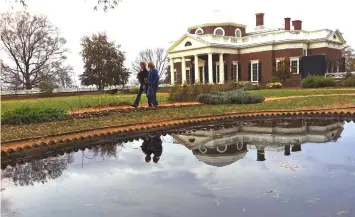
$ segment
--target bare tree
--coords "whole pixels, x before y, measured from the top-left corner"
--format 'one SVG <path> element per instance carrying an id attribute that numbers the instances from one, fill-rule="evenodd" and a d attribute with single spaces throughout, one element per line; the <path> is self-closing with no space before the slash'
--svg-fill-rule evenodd
<path id="1" fill-rule="evenodd" d="M 153 62 L 158 70 L 160 78 L 163 79 L 166 75 L 167 77 L 168 66 L 168 62 L 167 53 L 164 48 L 157 48 L 155 49 L 145 49 L 139 52 L 139 53 L 134 62 L 132 62 L 132 70 L 135 74 L 139 72 L 140 68 L 140 62 L 142 61 L 149 62 Z"/>
<path id="2" fill-rule="evenodd" d="M 94 10 L 97 10 L 101 7 L 104 12 L 106 12 L 111 9 L 113 10 L 114 9 L 119 5 L 117 4 L 123 0 L 97 0 L 97 4 L 94 6 Z M 16 3 L 20 3 L 23 7 L 27 7 L 27 1 L 29 0 L 8 0 L 8 1 Z"/>
<path id="3" fill-rule="evenodd" d="M 345 44 L 342 48 L 342 57 L 346 58 L 345 59 L 345 70 L 346 72 L 350 72 L 355 71 L 355 52 L 353 48 L 349 45 Z"/>
<path id="4" fill-rule="evenodd" d="M 291 77 L 292 73 L 292 69 L 290 65 L 290 58 L 286 57 L 281 59 L 280 59 L 273 68 L 273 82 L 284 82 L 289 78 Z"/>
<path id="5" fill-rule="evenodd" d="M 12 85 L 22 83 L 25 89 L 31 89 L 39 84 L 43 80 L 50 80 L 57 76 L 62 66 L 62 62 L 66 59 L 65 53 L 67 49 L 63 48 L 66 42 L 65 38 L 60 37 L 58 29 L 51 24 L 46 16 L 42 15 L 31 15 L 27 12 L 19 12 L 15 13 L 7 13 L 1 14 L 0 27 L 0 33 L 2 45 L 1 48 L 7 56 L 7 58 L 4 57 L 0 63 L 2 68 L 1 79 L 4 84 Z"/>

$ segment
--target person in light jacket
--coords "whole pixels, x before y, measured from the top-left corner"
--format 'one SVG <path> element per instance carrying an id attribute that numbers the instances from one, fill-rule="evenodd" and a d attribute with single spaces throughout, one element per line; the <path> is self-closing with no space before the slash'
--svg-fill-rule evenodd
<path id="1" fill-rule="evenodd" d="M 159 105 L 157 101 L 156 94 L 158 89 L 159 81 L 159 73 L 158 71 L 155 67 L 154 63 L 150 62 L 148 64 L 149 73 L 148 74 L 148 88 L 147 92 L 148 102 L 149 107 L 153 107 L 155 108 Z"/>

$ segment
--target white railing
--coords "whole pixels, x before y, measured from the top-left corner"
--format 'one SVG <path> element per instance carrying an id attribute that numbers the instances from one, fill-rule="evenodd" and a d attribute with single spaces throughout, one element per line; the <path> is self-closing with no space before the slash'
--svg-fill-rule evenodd
<path id="1" fill-rule="evenodd" d="M 335 79 L 344 79 L 346 75 L 348 72 L 334 72 L 332 73 L 325 73 L 325 77 L 331 77 Z M 355 71 L 353 72 L 349 72 L 351 74 L 355 76 Z"/>
<path id="2" fill-rule="evenodd" d="M 323 38 L 327 36 L 330 32 L 330 30 L 308 31 L 290 31 L 278 30 L 280 31 L 275 30 L 274 32 L 268 32 L 250 35 L 241 38 L 237 38 L 232 36 L 210 35 L 212 34 L 199 35 L 199 37 L 208 41 L 212 42 L 221 43 L 221 42 L 235 45 L 243 45 L 257 43 L 263 43 L 275 41 L 299 40 L 309 40 Z"/>

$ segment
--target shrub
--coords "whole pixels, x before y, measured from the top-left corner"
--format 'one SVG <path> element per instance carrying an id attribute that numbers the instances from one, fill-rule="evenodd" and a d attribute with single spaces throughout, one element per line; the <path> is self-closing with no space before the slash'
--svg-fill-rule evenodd
<path id="1" fill-rule="evenodd" d="M 306 78 L 302 80 L 301 87 L 304 88 L 316 88 L 331 87 L 335 87 L 336 85 L 336 80 L 330 77 L 318 76 L 313 76 L 311 75 Z"/>
<path id="2" fill-rule="evenodd" d="M 133 87 L 132 89 L 131 87 L 130 93 L 133 94 L 138 94 L 139 90 L 139 87 Z"/>
<path id="3" fill-rule="evenodd" d="M 244 91 L 240 90 L 232 90 L 234 91 L 220 92 L 215 92 L 211 93 L 201 94 L 197 96 L 196 101 L 200 102 L 200 103 L 216 105 L 214 104 L 251 104 L 260 103 L 264 101 L 265 99 L 263 96 L 255 95 L 249 92 Z"/>
<path id="4" fill-rule="evenodd" d="M 355 76 L 350 76 L 341 81 L 341 83 L 340 83 L 342 87 L 355 87 Z"/>
<path id="5" fill-rule="evenodd" d="M 69 117 L 69 115 L 66 110 L 53 108 L 41 108 L 21 107 L 23 108 L 18 108 L 12 111 L 6 111 L 2 116 L 2 124 L 16 125 L 17 124 L 26 124 L 42 122 L 57 120 L 61 120 Z"/>
<path id="6" fill-rule="evenodd" d="M 253 90 L 260 90 L 261 88 L 258 83 L 246 82 L 233 82 L 232 84 L 232 88 L 235 89 L 241 89 L 246 91 Z"/>
<path id="7" fill-rule="evenodd" d="M 47 81 L 44 81 L 40 83 L 38 87 L 40 91 L 40 92 L 44 93 L 48 93 L 48 94 L 52 93 L 55 87 L 52 83 Z"/>
<path id="8" fill-rule="evenodd" d="M 267 89 L 278 89 L 282 88 L 282 84 L 280 82 L 277 82 L 273 83 L 268 83 L 266 86 Z"/>

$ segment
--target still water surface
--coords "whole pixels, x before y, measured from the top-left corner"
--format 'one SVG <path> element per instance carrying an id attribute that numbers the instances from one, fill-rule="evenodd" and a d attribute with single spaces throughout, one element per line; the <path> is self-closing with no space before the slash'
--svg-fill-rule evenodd
<path id="1" fill-rule="evenodd" d="M 59 217 L 134 216 L 157 217 L 203 216 L 234 216 L 256 217 L 260 216 L 281 217 L 306 217 L 355 216 L 355 124 L 338 121 L 319 122 L 315 121 L 281 121 L 269 123 L 254 123 L 234 128 L 227 129 L 199 131 L 158 137 L 121 144 L 98 147 L 92 149 L 39 160 L 34 160 L 30 163 L 8 167 L 2 171 L 2 189 L 1 208 L 2 216 L 31 217 Z M 145 153 L 153 153 L 150 161 Z"/>

